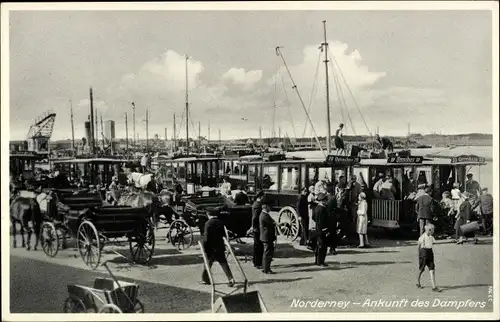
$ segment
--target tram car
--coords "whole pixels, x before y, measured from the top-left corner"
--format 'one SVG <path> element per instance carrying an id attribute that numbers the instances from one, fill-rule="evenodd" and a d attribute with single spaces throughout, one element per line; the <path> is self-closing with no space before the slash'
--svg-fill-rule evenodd
<path id="1" fill-rule="evenodd" d="M 466 175 L 472 167 L 485 165 L 485 159 L 474 155 L 466 155 L 443 157 L 438 158 L 434 157 L 415 156 L 408 153 L 399 153 L 384 159 L 363 159 L 353 169 L 354 174 L 363 176 L 368 179 L 368 185 L 367 194 L 369 202 L 369 213 L 371 217 L 371 226 L 380 227 L 392 230 L 410 231 L 417 228 L 414 196 L 420 184 L 430 188 L 432 197 L 437 201 L 441 200 L 443 191 L 450 191 L 455 183 L 459 183 L 461 191 L 465 190 Z M 393 180 L 394 191 L 391 197 L 384 196 L 373 190 L 378 180 L 387 178 Z"/>
<path id="2" fill-rule="evenodd" d="M 360 158 L 356 156 L 330 155 L 325 159 L 309 159 L 299 158 L 287 159 L 283 157 L 271 157 L 265 161 L 249 161 L 244 164 L 248 167 L 247 182 L 247 186 L 250 197 L 257 191 L 262 190 L 272 199 L 272 205 L 271 210 L 278 213 L 278 224 L 280 235 L 284 236 L 288 239 L 293 241 L 298 237 L 301 223 L 296 209 L 296 205 L 300 192 L 304 188 L 308 188 L 320 180 L 324 180 L 330 182 L 337 182 L 345 180 L 352 172 L 353 167 L 360 162 Z"/>

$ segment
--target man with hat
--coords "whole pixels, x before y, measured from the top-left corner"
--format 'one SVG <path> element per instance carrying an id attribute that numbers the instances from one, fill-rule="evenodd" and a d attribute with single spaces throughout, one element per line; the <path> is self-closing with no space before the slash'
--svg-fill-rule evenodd
<path id="1" fill-rule="evenodd" d="M 473 180 L 473 175 L 472 173 L 468 173 L 467 175 L 467 179 L 465 183 L 465 191 L 466 191 L 471 195 L 470 197 L 474 199 L 478 198 L 481 194 L 482 191 L 480 185 L 477 181 Z"/>
<path id="2" fill-rule="evenodd" d="M 315 213 L 314 214 L 316 225 L 317 245 L 315 251 L 315 265 L 326 267 L 327 265 L 325 262 L 327 252 L 330 223 L 328 213 L 326 207 L 327 195 L 324 193 L 319 193 L 317 196 L 317 200 L 318 204 L 315 209 Z"/>
<path id="3" fill-rule="evenodd" d="M 274 243 L 277 239 L 276 232 L 276 224 L 270 215 L 271 201 L 267 195 L 264 195 L 260 201 L 262 208 L 259 218 L 260 239 L 263 244 L 263 272 L 266 274 L 274 274 L 270 267 L 274 254 Z"/>
<path id="4" fill-rule="evenodd" d="M 218 215 L 220 210 L 216 208 L 207 209 L 208 221 L 204 224 L 203 244 L 203 248 L 207 256 L 209 269 L 211 269 L 213 262 L 217 260 L 221 266 L 228 279 L 230 287 L 234 286 L 235 282 L 230 268 L 227 261 L 225 253 L 225 246 L 224 239 L 226 235 L 224 223 L 218 218 Z M 210 284 L 209 275 L 208 277 L 207 267 L 204 267 L 202 275 L 202 281 L 206 284 Z"/>
<path id="5" fill-rule="evenodd" d="M 253 243 L 253 265 L 258 269 L 262 269 L 262 262 L 263 258 L 264 246 L 260 239 L 260 228 L 259 219 L 262 209 L 261 200 L 264 195 L 262 190 L 255 195 L 255 199 L 252 205 L 252 219 Z"/>
<path id="6" fill-rule="evenodd" d="M 492 235 L 493 231 L 493 199 L 492 195 L 488 193 L 488 188 L 483 188 L 482 193 L 479 199 L 480 201 L 480 208 L 481 214 L 483 218 L 485 231 L 486 234 Z"/>
<path id="7" fill-rule="evenodd" d="M 426 224 L 431 223 L 433 216 L 433 199 L 429 194 L 429 190 L 428 188 L 424 190 L 423 194 L 419 196 L 416 200 L 416 207 L 417 217 L 419 222 L 420 232 L 420 236 L 424 233 Z"/>

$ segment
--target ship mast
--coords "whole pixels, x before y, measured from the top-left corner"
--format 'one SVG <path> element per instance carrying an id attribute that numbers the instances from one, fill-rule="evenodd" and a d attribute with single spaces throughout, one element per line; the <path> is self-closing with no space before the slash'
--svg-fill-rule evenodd
<path id="1" fill-rule="evenodd" d="M 189 58 L 186 54 L 185 61 L 186 81 L 186 94 L 185 98 L 186 114 L 186 154 L 189 154 L 189 111 L 188 92 L 188 60 Z"/>
<path id="2" fill-rule="evenodd" d="M 74 129 L 74 122 L 73 115 L 72 102 L 70 99 L 70 106 L 71 120 L 72 138 L 72 151 L 74 157 L 75 155 L 75 146 Z"/>
<path id="3" fill-rule="evenodd" d="M 330 154 L 331 150 L 331 129 L 330 110 L 330 106 L 329 83 L 328 62 L 329 62 L 328 57 L 328 45 L 326 31 L 326 20 L 323 21 L 324 31 L 324 43 L 321 44 L 322 51 L 324 50 L 325 57 L 324 64 L 325 62 L 326 84 L 326 101 L 327 123 L 327 135 L 326 139 L 327 149 L 327 153 Z"/>

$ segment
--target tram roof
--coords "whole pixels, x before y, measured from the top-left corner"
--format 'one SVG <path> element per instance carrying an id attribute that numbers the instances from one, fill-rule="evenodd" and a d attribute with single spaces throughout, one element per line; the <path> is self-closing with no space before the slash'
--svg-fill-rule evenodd
<path id="1" fill-rule="evenodd" d="M 30 153 L 13 153 L 9 155 L 10 159 L 15 159 L 34 160 L 42 160 L 47 158 L 47 155 L 34 154 Z"/>
<path id="2" fill-rule="evenodd" d="M 126 163 L 131 162 L 134 160 L 123 159 L 103 158 L 93 158 L 83 159 L 73 158 L 73 159 L 53 160 L 53 163 Z"/>

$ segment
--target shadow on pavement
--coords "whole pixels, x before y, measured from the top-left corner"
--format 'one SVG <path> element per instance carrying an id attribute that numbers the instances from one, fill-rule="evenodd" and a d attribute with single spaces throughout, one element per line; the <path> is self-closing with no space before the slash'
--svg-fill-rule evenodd
<path id="1" fill-rule="evenodd" d="M 308 280 L 313 278 L 311 277 L 298 277 L 300 278 L 284 279 L 265 279 L 257 281 L 249 281 L 249 286 L 257 284 L 268 284 L 277 283 L 290 282 L 294 282 L 302 280 Z"/>
<path id="2" fill-rule="evenodd" d="M 470 285 L 465 285 L 447 286 L 439 286 L 443 291 L 456 289 L 471 288 L 480 287 L 484 287 L 491 286 L 491 284 L 468 284 Z"/>

